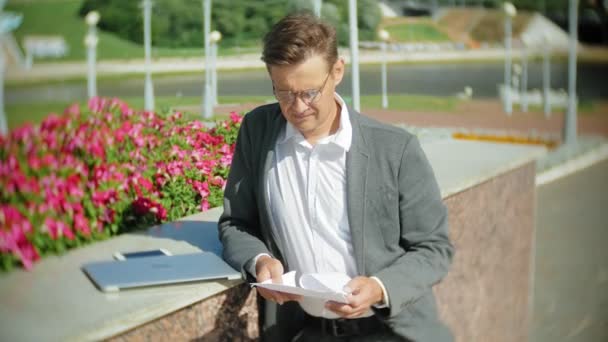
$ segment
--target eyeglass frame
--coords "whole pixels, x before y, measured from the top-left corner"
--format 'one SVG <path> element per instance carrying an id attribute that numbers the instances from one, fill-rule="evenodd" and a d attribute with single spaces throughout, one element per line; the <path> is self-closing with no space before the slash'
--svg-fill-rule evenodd
<path id="1" fill-rule="evenodd" d="M 331 69 L 327 75 L 323 83 L 320 88 L 316 89 L 309 89 L 301 91 L 295 92 L 288 90 L 281 90 L 277 91 L 273 82 L 272 87 L 273 85 L 273 93 L 278 102 L 283 103 L 291 107 L 295 102 L 296 98 L 300 98 L 306 105 L 310 105 L 318 100 L 323 91 L 331 73 Z M 287 104 L 278 97 L 277 92 L 283 92 L 289 95 L 291 99 Z M 309 100 L 302 99 L 302 94 L 309 92 L 314 92 L 312 91 L 316 92 L 314 96 Z"/>

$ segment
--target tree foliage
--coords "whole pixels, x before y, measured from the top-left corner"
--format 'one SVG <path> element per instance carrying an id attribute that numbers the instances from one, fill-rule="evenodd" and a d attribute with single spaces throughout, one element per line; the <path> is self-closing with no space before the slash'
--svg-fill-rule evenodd
<path id="1" fill-rule="evenodd" d="M 256 44 L 275 22 L 288 13 L 305 10 L 312 10 L 312 0 L 218 0 L 212 2 L 212 12 L 211 29 L 221 31 L 223 38 L 223 46 L 239 46 Z M 155 0 L 153 4 L 151 26 L 153 45 L 169 47 L 200 47 L 203 43 L 203 12 L 201 0 Z M 112 32 L 123 38 L 140 44 L 143 43 L 143 13 L 140 0 L 84 0 L 79 14 L 84 17 L 91 10 L 97 10 L 101 16 L 99 26 L 102 30 Z M 340 44 L 344 45 L 348 43 L 348 1 L 340 0 L 323 0 L 322 17 L 335 26 L 337 30 Z M 377 0 L 358 0 L 358 22 L 360 39 L 365 40 L 374 39 L 376 29 L 381 19 L 381 15 Z"/>

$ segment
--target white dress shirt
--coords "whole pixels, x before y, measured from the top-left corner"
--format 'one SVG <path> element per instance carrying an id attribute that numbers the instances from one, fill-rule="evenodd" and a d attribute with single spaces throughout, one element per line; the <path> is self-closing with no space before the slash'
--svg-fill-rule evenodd
<path id="1" fill-rule="evenodd" d="M 296 270 L 298 274 L 311 273 L 341 273 L 353 277 L 357 276 L 357 271 L 348 218 L 346 192 L 346 154 L 351 147 L 352 137 L 352 128 L 347 107 L 337 93 L 336 98 L 341 107 L 339 128 L 336 133 L 320 139 L 315 145 L 311 145 L 295 127 L 288 122 L 280 134 L 275 146 L 275 158 L 268 175 L 266 187 L 273 222 L 272 233 L 274 239 L 281 250 L 289 269 L 285 272 Z M 305 299 L 299 303 L 308 314 L 330 318 L 338 318 L 334 313 L 324 309 L 323 302 Z M 377 279 L 379 283 L 385 293 L 382 283 Z"/>

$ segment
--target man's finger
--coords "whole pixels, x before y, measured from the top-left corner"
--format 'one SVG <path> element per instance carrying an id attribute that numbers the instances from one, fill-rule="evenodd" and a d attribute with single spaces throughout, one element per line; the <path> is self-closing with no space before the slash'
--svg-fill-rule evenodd
<path id="1" fill-rule="evenodd" d="M 282 264 L 281 266 L 280 262 L 276 262 L 269 265 L 268 269 L 270 273 L 270 277 L 272 278 L 272 282 L 275 283 L 281 284 L 282 283 L 283 269 Z"/>
<path id="2" fill-rule="evenodd" d="M 331 301 L 327 301 L 325 305 L 325 308 L 337 314 L 342 317 L 346 317 L 345 316 L 350 314 L 353 312 L 354 308 L 347 304 Z"/>
<path id="3" fill-rule="evenodd" d="M 256 276 L 257 282 L 262 282 L 268 280 L 270 277 L 271 279 L 271 274 L 268 268 L 262 268 L 257 272 Z"/>

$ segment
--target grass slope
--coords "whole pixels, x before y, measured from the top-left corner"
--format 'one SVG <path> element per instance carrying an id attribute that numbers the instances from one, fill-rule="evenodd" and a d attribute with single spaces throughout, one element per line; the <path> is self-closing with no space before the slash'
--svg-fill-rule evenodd
<path id="1" fill-rule="evenodd" d="M 7 11 L 23 14 L 23 21 L 14 33 L 17 42 L 21 44 L 24 37 L 30 35 L 42 36 L 57 35 L 64 37 L 69 47 L 69 54 L 60 60 L 84 60 L 86 56 L 86 49 L 84 45 L 84 38 L 88 29 L 84 19 L 77 15 L 83 0 L 42 0 L 30 1 L 21 0 L 9 2 L 6 7 Z M 99 60 L 144 58 L 144 51 L 143 46 L 120 38 L 112 33 L 99 31 L 99 44 L 97 50 L 97 56 Z M 176 49 L 152 47 L 152 57 L 194 57 L 204 55 L 203 41 L 200 48 L 182 48 Z M 243 47 L 224 48 L 220 45 L 219 54 L 237 54 L 251 51 L 260 51 L 258 46 L 248 46 L 256 42 Z M 124 0 L 128 2 L 137 0 Z"/>

